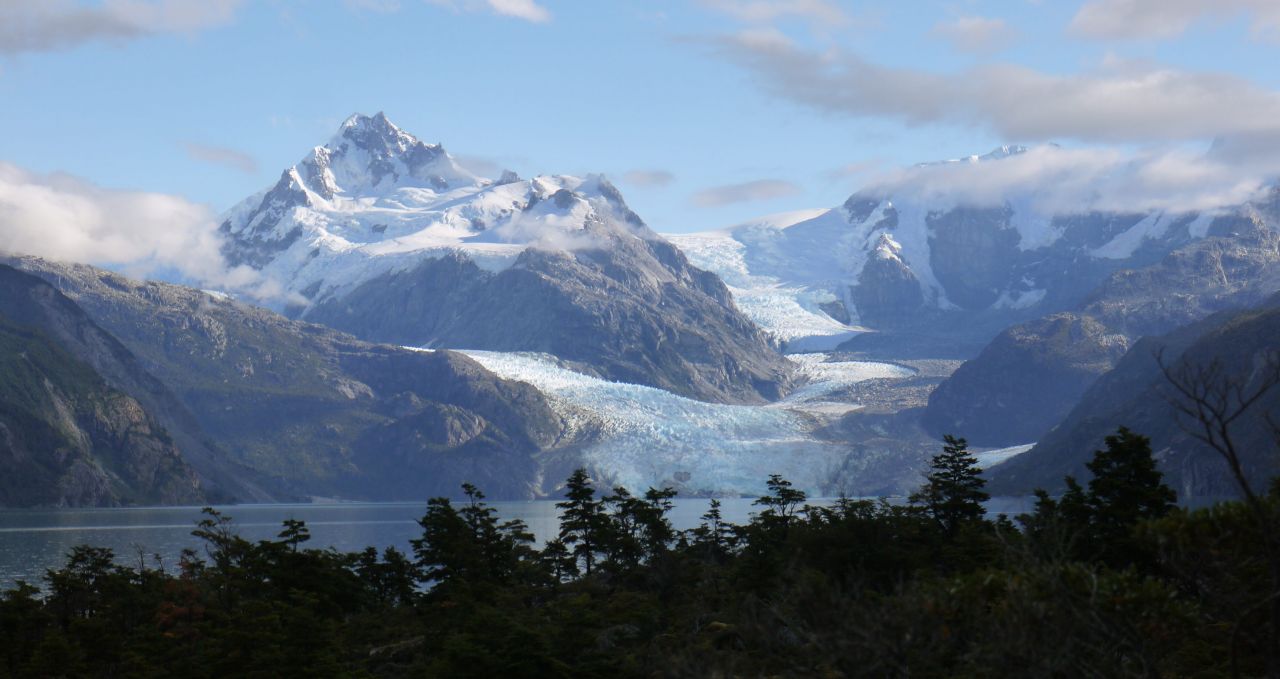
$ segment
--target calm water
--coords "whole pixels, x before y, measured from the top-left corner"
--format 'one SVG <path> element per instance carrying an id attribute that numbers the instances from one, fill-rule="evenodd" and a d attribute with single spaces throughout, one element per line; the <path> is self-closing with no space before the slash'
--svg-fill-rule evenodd
<path id="1" fill-rule="evenodd" d="M 0 510 L 0 589 L 9 588 L 20 579 L 39 585 L 46 569 L 59 567 L 71 547 L 83 544 L 112 548 L 121 562 L 136 566 L 138 548 L 144 551 L 152 568 L 152 554 L 160 554 L 168 568 L 175 565 L 182 548 L 201 548 L 201 542 L 189 535 L 201 515 L 199 507 L 153 507 L 108 509 Z M 410 540 L 421 535 L 417 521 L 426 510 L 423 503 L 346 503 L 342 504 L 242 505 L 218 508 L 233 519 L 238 533 L 247 540 L 275 539 L 285 518 L 305 520 L 312 534 L 311 547 L 333 547 L 342 551 L 359 551 L 370 545 L 381 549 L 391 545 L 407 552 Z M 523 519 L 541 543 L 558 532 L 557 512 L 552 501 L 493 502 L 503 519 Z M 695 528 L 708 503 L 704 499 L 677 500 L 670 517 L 677 529 Z M 722 499 L 722 512 L 728 521 L 746 523 L 753 508 L 749 498 Z M 993 512 L 1017 513 L 1030 508 L 1023 498 L 995 498 L 988 508 Z"/>
<path id="2" fill-rule="evenodd" d="M 59 567 L 71 547 L 83 544 L 112 548 L 121 562 L 136 566 L 139 547 L 148 555 L 148 567 L 155 567 L 151 555 L 160 554 L 168 568 L 174 566 L 183 548 L 201 548 L 201 542 L 190 534 L 201 515 L 199 507 L 150 507 L 144 508 L 92 509 L 0 510 L 0 589 L 11 587 L 19 579 L 38 585 L 46 569 Z M 421 535 L 417 521 L 425 512 L 425 503 L 347 503 L 323 504 L 241 505 L 217 508 L 232 519 L 239 535 L 251 541 L 276 538 L 283 520 L 291 517 L 305 521 L 313 536 L 308 547 L 333 547 L 342 551 L 359 551 L 370 545 L 382 549 L 391 545 L 408 552 L 410 540 Z M 557 511 L 552 500 L 523 502 L 493 502 L 503 519 L 524 519 L 540 543 L 558 532 Z M 670 518 L 679 529 L 695 527 L 707 507 L 707 500 L 678 500 Z M 750 499 L 724 499 L 722 511 L 728 520 L 745 523 L 752 509 Z"/>

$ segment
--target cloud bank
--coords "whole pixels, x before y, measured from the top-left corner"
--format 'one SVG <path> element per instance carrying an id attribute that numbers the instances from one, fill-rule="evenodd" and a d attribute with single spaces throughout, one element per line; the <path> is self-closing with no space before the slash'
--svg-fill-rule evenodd
<path id="1" fill-rule="evenodd" d="M 623 173 L 622 177 L 623 181 L 634 186 L 645 188 L 653 188 L 666 186 L 672 183 L 675 179 L 675 175 L 669 171 L 663 170 L 634 170 Z"/>
<path id="2" fill-rule="evenodd" d="M 765 91 L 826 113 L 889 118 L 907 125 L 947 124 L 987 129 L 1006 139 L 1028 141 L 1073 139 L 1088 142 L 1121 143 L 1206 139 L 1224 135 L 1270 133 L 1280 135 L 1280 94 L 1227 74 L 1189 71 L 1111 60 L 1093 72 L 1071 75 L 1048 74 L 1012 64 L 983 65 L 955 74 L 877 64 L 850 53 L 814 53 L 800 48 L 778 33 L 753 31 L 715 40 L 717 53 L 746 69 Z"/>
<path id="3" fill-rule="evenodd" d="M 172 33 L 192 33 L 230 23 L 245 0 L 106 0 L 100 4 L 86 5 L 74 0 L 0 0 L 0 54 L 13 55 L 22 53 L 70 49 L 90 42 L 122 42 L 152 35 Z"/>
<path id="4" fill-rule="evenodd" d="M 936 24 L 930 33 L 948 42 L 957 51 L 974 54 L 986 54 L 1000 51 L 1013 43 L 1018 33 L 1002 19 L 971 16 L 967 16 Z"/>
<path id="5" fill-rule="evenodd" d="M 257 162 L 251 155 L 232 149 L 222 147 L 205 145 L 192 142 L 186 142 L 184 147 L 188 155 L 192 158 L 200 161 L 233 169 L 248 174 L 254 174 L 258 168 Z"/>
<path id="6" fill-rule="evenodd" d="M 81 262 L 117 269 L 137 278 L 164 271 L 178 271 L 191 282 L 231 290 L 256 299 L 279 298 L 284 289 L 248 267 L 229 268 L 220 253 L 221 239 L 217 231 L 216 217 L 210 209 L 173 195 L 108 189 L 66 174 L 39 175 L 0 161 L 0 251 L 72 262 Z"/>
<path id="7" fill-rule="evenodd" d="M 976 161 L 968 160 L 926 164 L 885 173 L 871 182 L 863 191 L 873 195 L 909 197 L 940 205 L 996 206 L 1012 201 L 1025 204 L 1041 215 L 1079 214 L 1094 211 L 1134 212 L 1165 211 L 1177 213 L 1203 211 L 1241 204 L 1258 197 L 1267 187 L 1264 170 L 1276 171 L 1277 167 L 1263 168 L 1181 150 L 1126 152 L 1111 148 L 1066 149 L 1046 143 L 1005 158 Z"/>
<path id="8" fill-rule="evenodd" d="M 1098 39 L 1159 39 L 1172 38 L 1182 34 L 1198 21 L 1205 18 L 1224 20 L 1241 15 L 1248 17 L 1250 31 L 1257 40 L 1280 41 L 1280 4 L 1272 0 L 1092 0 L 1083 5 L 1074 17 L 1069 27 L 1071 33 L 1079 36 Z"/>
<path id="9" fill-rule="evenodd" d="M 698 192 L 693 195 L 691 201 L 696 207 L 717 207 L 732 204 L 767 200 L 793 196 L 802 193 L 801 188 L 794 183 L 775 179 L 764 179 L 710 188 Z"/>

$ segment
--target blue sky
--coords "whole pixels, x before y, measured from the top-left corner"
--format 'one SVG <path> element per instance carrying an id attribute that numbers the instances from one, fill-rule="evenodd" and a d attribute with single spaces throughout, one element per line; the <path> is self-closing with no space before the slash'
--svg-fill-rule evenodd
<path id="1" fill-rule="evenodd" d="M 114 0 L 104 2 L 0 0 L 0 163 L 32 185 L 51 184 L 50 172 L 75 176 L 83 196 L 102 190 L 144 191 L 198 204 L 214 214 L 271 183 L 352 113 L 383 111 L 402 128 L 445 148 L 484 173 L 508 166 L 522 174 L 603 172 L 618 184 L 635 210 L 660 232 L 716 228 L 768 213 L 840 204 L 857 186 L 915 162 L 981 153 L 1005 142 L 1044 143 L 1123 154 L 1199 153 L 1220 135 L 1263 140 L 1246 146 L 1265 149 L 1280 137 L 1280 76 L 1273 67 L 1280 47 L 1280 11 L 1272 0 L 1180 0 L 839 2 L 832 0 Z M 5 194 L 0 186 L 0 236 L 4 236 Z"/>

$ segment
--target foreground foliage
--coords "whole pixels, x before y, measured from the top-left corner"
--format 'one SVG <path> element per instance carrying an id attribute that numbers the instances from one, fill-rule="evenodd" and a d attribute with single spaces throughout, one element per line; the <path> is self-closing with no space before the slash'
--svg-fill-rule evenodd
<path id="1" fill-rule="evenodd" d="M 949 438 L 925 486 L 909 505 L 846 499 L 815 507 L 784 478 L 773 476 L 752 520 L 742 527 L 726 523 L 713 499 L 699 527 L 679 533 L 667 519 L 674 492 L 652 489 L 638 497 L 621 488 L 604 492 L 581 470 L 567 480 L 560 535 L 539 550 L 523 522 L 502 521 L 480 490 L 467 484 L 463 504 L 432 498 L 409 555 L 393 549 L 350 553 L 305 548 L 310 536 L 302 522 L 287 521 L 277 540 L 251 543 L 237 536 L 232 520 L 209 508 L 194 532 L 205 549 L 186 553 L 173 574 L 156 567 L 122 567 L 107 549 L 77 547 L 60 570 L 48 572 L 43 593 L 24 584 L 0 596 L 0 677 L 74 676 L 789 677 L 968 677 L 991 676 L 1208 677 L 1261 674 L 1267 669 L 1269 578 L 1254 512 L 1233 503 L 1192 511 L 1179 508 L 1154 467 L 1147 439 L 1122 429 L 1089 467 L 1093 478 L 1057 499 L 1042 494 L 1034 512 L 1017 520 L 985 518 L 981 474 L 962 440 Z M 1264 498 L 1272 522 L 1280 505 L 1280 492 Z"/>

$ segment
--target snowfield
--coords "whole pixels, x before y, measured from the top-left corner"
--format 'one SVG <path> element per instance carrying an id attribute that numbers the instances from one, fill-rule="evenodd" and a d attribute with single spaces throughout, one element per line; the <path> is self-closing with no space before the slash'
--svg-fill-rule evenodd
<path id="1" fill-rule="evenodd" d="M 466 351 L 468 355 L 502 377 L 528 382 L 544 393 L 558 413 L 578 432 L 598 432 L 583 449 L 584 461 L 610 482 L 638 490 L 666 485 L 678 487 L 683 495 L 759 495 L 769 474 L 779 473 L 813 496 L 836 495 L 842 490 L 830 482 L 849 453 L 844 444 L 819 439 L 814 432 L 833 417 L 858 406 L 830 401 L 832 392 L 867 379 L 909 376 L 913 370 L 892 364 L 860 362 L 826 362 L 826 354 L 791 356 L 812 381 L 783 401 L 763 406 L 722 405 L 683 398 L 656 388 L 604 381 L 559 367 L 552 357 L 536 354 Z"/>
<path id="2" fill-rule="evenodd" d="M 833 238 L 827 257 L 813 257 L 813 253 L 775 235 L 796 224 L 812 222 L 831 223 L 830 210 L 806 210 L 770 216 L 723 230 L 688 234 L 663 234 L 666 238 L 679 247 L 695 266 L 717 273 L 729 288 L 739 309 L 766 332 L 787 344 L 790 351 L 821 351 L 833 348 L 864 329 L 838 322 L 821 309 L 821 305 L 845 302 L 832 291 L 840 288 L 840 281 L 852 275 L 843 262 L 852 259 L 842 256 L 848 244 L 840 243 L 840 234 L 822 234 Z M 803 258 L 804 266 L 795 266 Z M 798 270 L 806 273 L 797 278 Z"/>

